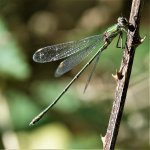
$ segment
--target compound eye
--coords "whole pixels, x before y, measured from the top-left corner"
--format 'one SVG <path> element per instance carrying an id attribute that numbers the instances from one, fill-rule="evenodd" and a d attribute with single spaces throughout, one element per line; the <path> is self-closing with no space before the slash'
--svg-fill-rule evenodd
<path id="1" fill-rule="evenodd" d="M 120 26 L 124 26 L 128 25 L 128 23 L 127 19 L 123 17 L 119 17 L 118 20 L 118 24 L 119 22 Z"/>
<path id="2" fill-rule="evenodd" d="M 126 18 L 122 18 L 122 22 L 125 26 L 126 24 L 127 26 L 128 22 Z"/>

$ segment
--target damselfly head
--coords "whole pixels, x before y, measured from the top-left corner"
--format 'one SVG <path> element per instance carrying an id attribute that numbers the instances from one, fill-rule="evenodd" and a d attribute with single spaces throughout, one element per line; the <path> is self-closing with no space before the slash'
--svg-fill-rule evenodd
<path id="1" fill-rule="evenodd" d="M 124 27 L 129 25 L 128 20 L 124 17 L 119 17 L 117 21 L 118 21 L 118 25 L 121 27 Z"/>

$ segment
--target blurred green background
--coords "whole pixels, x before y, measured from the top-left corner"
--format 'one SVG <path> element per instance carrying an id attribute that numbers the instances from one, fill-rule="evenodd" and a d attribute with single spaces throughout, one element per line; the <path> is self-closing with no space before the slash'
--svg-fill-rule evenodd
<path id="1" fill-rule="evenodd" d="M 34 126 L 28 126 L 31 120 L 49 104 L 53 101 L 53 100 L 80 69 L 85 62 L 82 63 L 68 73 L 59 78 L 54 78 L 54 72 L 60 62 L 41 64 L 33 62 L 32 57 L 35 51 L 40 48 L 48 45 L 80 39 L 91 35 L 103 33 L 106 29 L 117 21 L 118 16 L 122 15 L 129 18 L 131 4 L 131 0 L 31 0 L 0 0 L 0 149 L 87 149 L 102 149 L 101 135 L 104 136 L 106 131 L 113 101 L 116 84 L 112 76 L 119 67 L 123 51 L 115 47 L 117 39 L 112 42 L 108 48 L 101 56 L 96 72 L 91 81 L 87 91 L 83 94 L 84 87 L 92 66 L 92 64 L 73 85 L 57 104 L 41 121 Z M 144 42 L 136 50 L 133 68 L 124 112 L 117 141 L 116 148 L 121 149 L 148 149 L 149 145 L 149 98 L 149 18 L 149 0 L 145 0 L 144 6 L 141 19 L 141 25 L 140 32 L 142 37 L 147 36 Z"/>

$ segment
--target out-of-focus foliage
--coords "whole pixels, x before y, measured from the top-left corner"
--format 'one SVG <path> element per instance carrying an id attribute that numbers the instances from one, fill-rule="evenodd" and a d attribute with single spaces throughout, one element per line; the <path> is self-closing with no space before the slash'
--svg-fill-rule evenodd
<path id="1" fill-rule="evenodd" d="M 83 91 L 86 81 L 91 70 L 92 65 L 88 68 L 61 99 L 57 105 L 36 125 L 31 127 L 28 125 L 32 118 L 36 115 L 55 99 L 65 86 L 86 61 L 84 61 L 70 72 L 59 78 L 54 78 L 53 75 L 57 66 L 61 62 L 42 64 L 33 62 L 32 57 L 35 51 L 40 48 L 49 45 L 57 43 L 80 39 L 87 36 L 103 33 L 108 27 L 116 23 L 117 17 L 122 14 L 128 18 L 130 13 L 131 1 L 129 0 L 37 0 L 0 0 L 0 148 L 3 149 L 84 149 L 98 149 L 102 148 L 101 135 L 105 135 L 113 101 L 116 83 L 111 76 L 119 67 L 123 51 L 116 48 L 117 38 L 111 43 L 107 49 L 101 56 L 97 69 L 87 90 L 83 95 Z M 148 13 L 149 5 L 149 1 L 145 0 L 145 4 L 142 12 L 140 32 L 142 37 L 147 36 L 145 40 L 136 50 L 136 51 L 125 108 L 116 145 L 117 149 L 148 149 L 149 145 L 149 137 L 148 133 L 149 127 L 149 36 L 150 32 L 149 27 L 149 18 Z"/>
<path id="2" fill-rule="evenodd" d="M 21 79 L 28 78 L 30 74 L 30 68 L 27 62 L 26 62 L 24 58 L 24 54 L 21 50 L 17 44 L 16 40 L 17 40 L 7 29 L 5 25 L 3 20 L 0 17 L 0 76 L 6 78 L 10 78 L 12 77 L 17 79 Z"/>

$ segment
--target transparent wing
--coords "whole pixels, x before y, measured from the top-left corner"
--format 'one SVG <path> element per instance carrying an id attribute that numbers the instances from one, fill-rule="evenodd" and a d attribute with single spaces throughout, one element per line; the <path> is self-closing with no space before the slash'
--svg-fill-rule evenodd
<path id="1" fill-rule="evenodd" d="M 71 55 L 76 53 L 90 46 L 90 45 L 94 45 L 94 43 L 98 43 L 97 42 L 102 40 L 102 35 L 94 35 L 96 36 L 91 36 L 77 41 L 73 41 L 65 43 L 58 44 L 50 46 L 45 47 L 38 50 L 37 50 L 33 56 L 33 59 L 35 62 L 42 63 L 54 61 L 68 57 Z"/>
<path id="2" fill-rule="evenodd" d="M 85 93 L 86 90 L 90 82 L 94 72 L 95 72 L 96 68 L 97 65 L 100 57 L 101 51 L 100 51 L 98 55 L 97 55 L 95 59 L 96 59 L 94 65 L 88 78 L 83 92 Z"/>
<path id="3" fill-rule="evenodd" d="M 85 57 L 89 55 L 91 51 L 97 47 L 99 44 L 99 46 L 103 43 L 101 40 L 101 42 L 98 40 L 91 45 L 85 48 L 81 51 L 80 51 L 77 53 L 69 57 L 60 63 L 55 73 L 55 76 L 58 77 L 69 71 L 74 67 L 80 63 Z"/>

